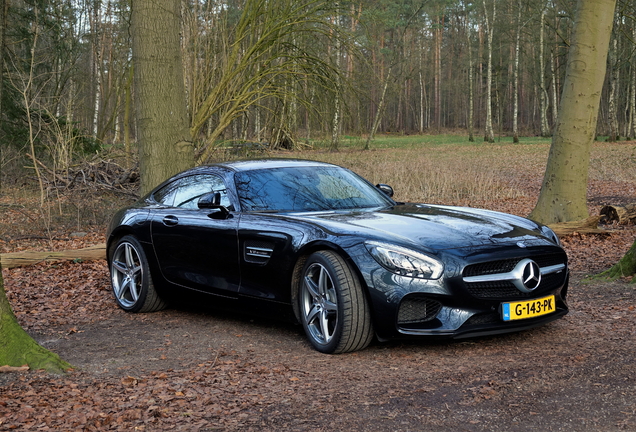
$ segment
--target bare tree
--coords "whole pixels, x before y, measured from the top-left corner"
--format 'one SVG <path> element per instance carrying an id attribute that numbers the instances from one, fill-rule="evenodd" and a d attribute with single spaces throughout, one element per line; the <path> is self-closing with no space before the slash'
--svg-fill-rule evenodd
<path id="1" fill-rule="evenodd" d="M 483 0 L 484 14 L 488 40 L 487 44 L 488 56 L 487 68 L 486 91 L 486 123 L 484 141 L 492 143 L 494 142 L 494 134 L 492 122 L 492 84 L 493 86 L 492 68 L 493 40 L 494 28 L 496 17 L 496 1 L 492 1 L 492 16 L 489 17 L 488 9 L 486 4 L 486 0 Z"/>

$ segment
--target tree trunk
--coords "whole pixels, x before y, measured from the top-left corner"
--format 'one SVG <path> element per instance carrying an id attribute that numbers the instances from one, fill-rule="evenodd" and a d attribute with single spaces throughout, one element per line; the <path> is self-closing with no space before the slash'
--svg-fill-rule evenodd
<path id="1" fill-rule="evenodd" d="M 632 61 L 631 70 L 630 80 L 630 84 L 631 92 L 630 90 L 629 113 L 629 119 L 628 123 L 629 125 L 627 134 L 629 139 L 632 139 L 636 138 L 636 66 Z M 632 30 L 632 40 L 636 40 L 636 25 Z"/>
<path id="2" fill-rule="evenodd" d="M 435 128 L 439 131 L 441 128 L 441 94 L 440 90 L 441 82 L 441 59 L 442 23 L 439 15 L 437 15 L 435 19 L 434 38 L 434 66 L 433 64 L 434 72 L 433 92 L 434 102 L 434 116 Z"/>
<path id="3" fill-rule="evenodd" d="M 521 12 L 521 0 L 517 0 L 517 17 L 516 36 L 514 52 L 513 91 L 513 143 L 519 143 L 518 128 L 519 92 L 519 64 L 520 50 L 521 22 L 522 17 Z"/>
<path id="4" fill-rule="evenodd" d="M 553 138 L 539 199 L 530 217 L 545 224 L 586 219 L 589 215 L 587 207 L 587 182 L 591 147 L 594 137 L 602 88 L 606 71 L 606 62 L 616 0 L 579 0 L 574 28 L 573 41 L 570 49 L 558 120 Z"/>
<path id="5" fill-rule="evenodd" d="M 3 108 L 2 101 L 3 97 L 4 77 L 4 64 L 5 42 L 5 38 L 7 22 L 8 8 L 9 0 L 0 0 L 0 122 L 3 118 Z M 0 180 L 0 186 L 1 184 L 1 178 Z"/>
<path id="6" fill-rule="evenodd" d="M 550 136 L 549 127 L 547 117 L 547 108 L 548 95 L 545 83 L 544 42 L 544 25 L 546 10 L 544 6 L 541 14 L 539 40 L 539 72 L 540 94 L 540 122 L 541 136 L 546 137 Z"/>
<path id="7" fill-rule="evenodd" d="M 496 1 L 493 1 L 492 12 L 492 23 L 490 23 L 488 16 L 488 11 L 486 5 L 486 0 L 483 1 L 486 27 L 488 35 L 488 60 L 487 69 L 486 92 L 486 124 L 484 141 L 491 143 L 494 143 L 494 132 L 492 124 L 492 49 L 494 28 L 496 16 Z"/>
<path id="8" fill-rule="evenodd" d="M 467 15 L 466 22 L 466 38 L 469 64 L 468 67 L 468 133 L 469 137 L 468 138 L 469 142 L 474 142 L 474 70 L 474 65 L 471 38 L 471 24 L 468 17 L 468 11 L 466 10 Z"/>
<path id="9" fill-rule="evenodd" d="M 636 240 L 627 253 L 623 256 L 619 262 L 609 269 L 596 275 L 595 278 L 600 278 L 614 280 L 622 277 L 633 276 L 636 274 Z M 636 277 L 632 277 L 631 283 L 636 283 Z"/>
<path id="10" fill-rule="evenodd" d="M 194 149 L 189 130 L 189 123 L 186 108 L 186 98 L 182 67 L 180 43 L 180 10 L 181 2 L 177 0 L 133 0 L 132 11 L 134 82 L 136 93 L 136 110 L 140 159 L 141 193 L 145 194 L 162 181 L 194 164 Z"/>
<path id="11" fill-rule="evenodd" d="M 22 328 L 19 324 L 11 308 L 6 295 L 3 282 L 2 274 L 0 268 L 0 366 L 4 366 L 19 367 L 24 365 L 28 365 L 30 369 L 43 369 L 51 372 L 60 373 L 71 367 L 68 363 L 64 362 L 58 355 L 47 350 L 36 343 Z"/>
<path id="12" fill-rule="evenodd" d="M 619 34 L 615 34 L 609 48 L 609 62 L 610 74 L 609 78 L 610 89 L 608 101 L 608 115 L 609 131 L 608 142 L 615 142 L 619 139 L 618 122 L 618 116 L 617 97 L 619 82 L 619 65 L 620 61 L 618 55 L 618 42 Z"/>
<path id="13" fill-rule="evenodd" d="M 364 150 L 370 149 L 370 142 L 373 140 L 378 128 L 383 112 L 385 103 L 385 99 L 389 81 L 391 77 L 392 71 L 392 66 L 390 66 L 388 70 L 387 74 L 383 88 L 380 101 L 376 111 L 374 120 L 365 145 Z"/>

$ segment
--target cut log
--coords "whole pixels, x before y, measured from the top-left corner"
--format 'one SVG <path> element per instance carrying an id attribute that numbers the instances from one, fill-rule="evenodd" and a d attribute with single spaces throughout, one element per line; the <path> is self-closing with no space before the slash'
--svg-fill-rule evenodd
<path id="1" fill-rule="evenodd" d="M 604 222 L 610 222 L 617 221 L 620 225 L 624 225 L 630 223 L 636 223 L 636 204 L 627 204 L 622 206 L 616 205 L 607 205 L 603 207 L 600 211 L 600 215 L 604 217 Z"/>
<path id="2" fill-rule="evenodd" d="M 37 252 L 27 251 L 3 254 L 0 257 L 1 265 L 3 269 L 32 265 L 40 262 L 47 261 L 51 262 L 60 261 L 68 261 L 79 260 L 86 261 L 106 259 L 106 244 L 99 244 L 93 246 L 81 249 L 51 252 Z"/>
<path id="3" fill-rule="evenodd" d="M 575 233 L 584 234 L 606 234 L 610 232 L 599 228 L 598 229 L 598 224 L 602 216 L 594 216 L 584 220 L 558 223 L 547 225 L 559 236 L 571 235 Z"/>

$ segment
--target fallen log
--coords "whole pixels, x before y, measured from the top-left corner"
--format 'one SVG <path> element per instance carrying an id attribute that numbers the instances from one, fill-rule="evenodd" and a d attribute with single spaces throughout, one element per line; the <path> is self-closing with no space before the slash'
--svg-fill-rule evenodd
<path id="1" fill-rule="evenodd" d="M 3 269 L 7 269 L 31 265 L 46 261 L 50 262 L 61 261 L 86 261 L 106 259 L 106 244 L 99 244 L 86 248 L 73 250 L 38 252 L 28 251 L 9 253 L 0 255 L 0 261 Z"/>
<path id="2" fill-rule="evenodd" d="M 623 225 L 627 224 L 631 222 L 636 224 L 636 204 L 627 204 L 622 206 L 618 205 L 607 205 L 603 207 L 600 211 L 600 215 L 603 216 L 606 222 L 610 222 L 617 221 L 619 225 Z"/>
<path id="3" fill-rule="evenodd" d="M 548 225 L 559 237 L 576 233 L 583 234 L 605 234 L 610 232 L 599 228 L 598 229 L 598 224 L 602 216 L 593 216 L 583 220 L 550 224 Z"/>

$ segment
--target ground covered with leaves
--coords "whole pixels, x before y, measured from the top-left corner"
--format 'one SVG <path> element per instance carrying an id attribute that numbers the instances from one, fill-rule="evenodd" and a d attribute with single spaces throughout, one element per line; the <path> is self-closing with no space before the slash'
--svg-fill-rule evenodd
<path id="1" fill-rule="evenodd" d="M 610 282 L 585 280 L 587 276 L 608 268 L 625 253 L 636 237 L 636 227 L 611 225 L 606 235 L 571 235 L 562 239 L 571 261 L 572 276 L 569 293 L 570 313 L 563 319 L 534 330 L 508 335 L 450 342 L 376 342 L 362 352 L 333 356 L 319 354 L 308 345 L 300 326 L 187 306 L 150 314 L 128 314 L 117 308 L 110 292 L 108 272 L 105 262 L 74 262 L 46 263 L 3 271 L 7 293 L 21 324 L 44 346 L 56 352 L 76 368 L 59 377 L 36 371 L 0 374 L 0 430 L 143 430 L 208 431 L 212 430 L 371 431 L 404 430 L 509 431 L 542 430 L 595 431 L 636 430 L 636 285 L 626 279 Z M 22 250 L 71 249 L 103 242 L 103 226 L 79 231 L 66 227 L 44 233 L 34 232 L 32 220 L 39 218 L 26 203 L 0 197 L 0 254 Z M 593 214 L 601 204 L 634 202 L 633 183 L 590 181 L 590 209 Z M 537 195 L 540 176 L 509 179 L 532 191 L 515 199 L 478 203 L 486 207 L 526 215 Z"/>

